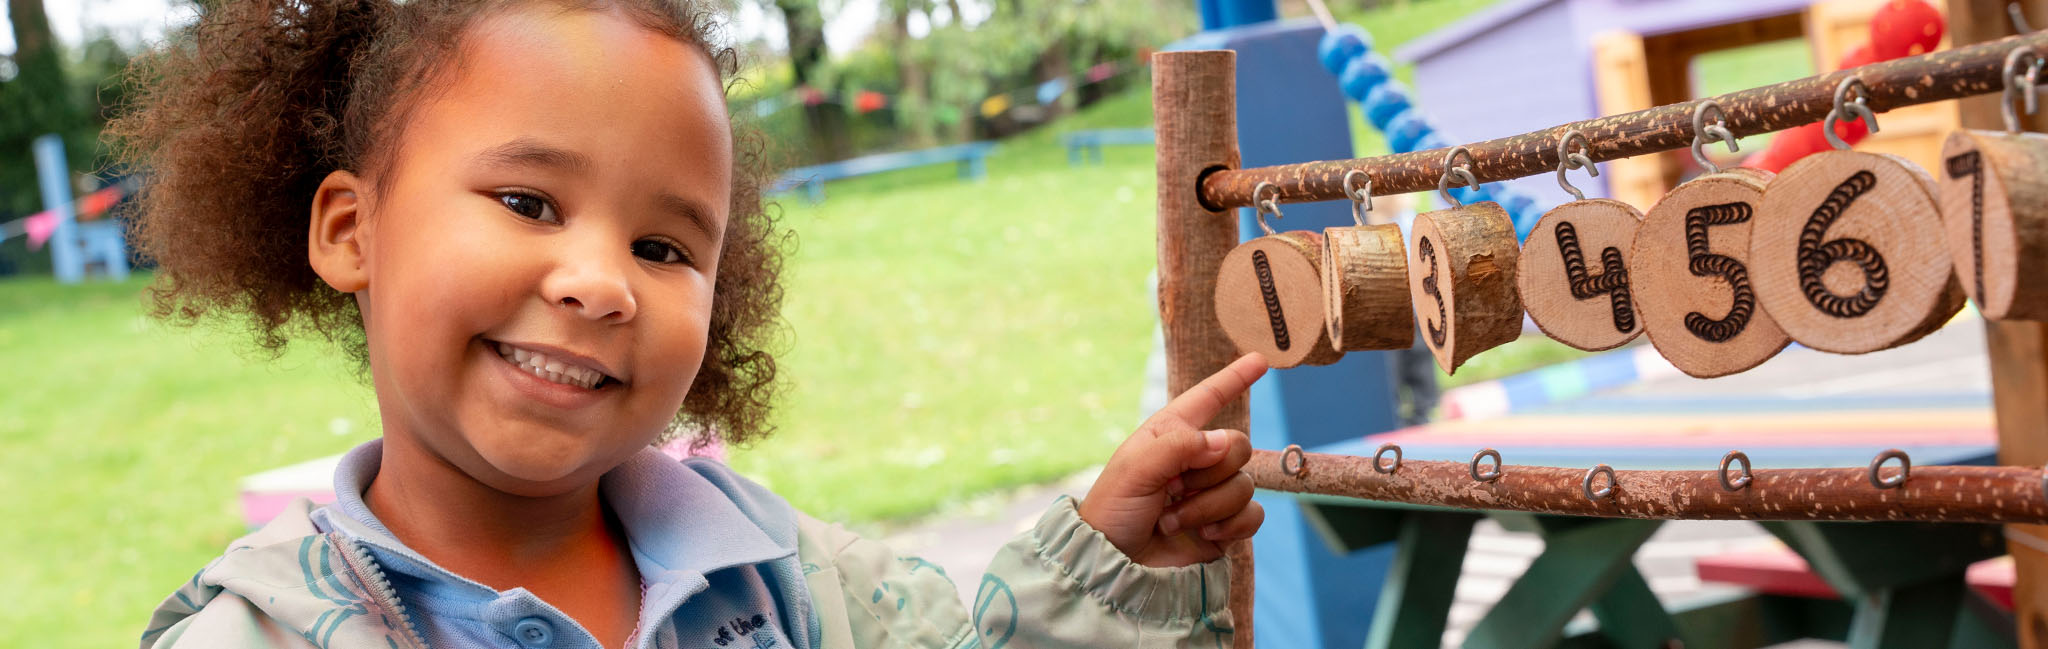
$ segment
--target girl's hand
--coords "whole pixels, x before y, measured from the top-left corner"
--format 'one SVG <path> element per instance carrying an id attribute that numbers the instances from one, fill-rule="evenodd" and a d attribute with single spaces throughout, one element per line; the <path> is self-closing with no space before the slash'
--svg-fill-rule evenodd
<path id="1" fill-rule="evenodd" d="M 1240 471 L 1252 452 L 1245 431 L 1199 429 L 1266 372 L 1266 361 L 1256 354 L 1249 354 L 1185 392 L 1145 422 L 1115 452 L 1079 507 L 1079 516 L 1131 559 L 1149 567 L 1176 567 L 1209 561 L 1222 556 L 1222 543 L 1251 537 L 1263 522 L 1263 507 L 1251 501 L 1253 486 L 1249 475 Z"/>

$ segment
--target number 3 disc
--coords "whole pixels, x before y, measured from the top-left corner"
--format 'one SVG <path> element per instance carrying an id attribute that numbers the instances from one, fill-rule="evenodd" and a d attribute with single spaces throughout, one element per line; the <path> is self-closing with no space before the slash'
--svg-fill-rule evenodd
<path id="1" fill-rule="evenodd" d="M 1766 190 L 1753 237 L 1750 256 L 1762 305 L 1794 340 L 1818 350 L 1849 354 L 1873 352 L 1911 342 L 1937 329 L 1960 309 L 1962 294 L 1953 273 L 1936 200 L 1937 188 L 1929 175 L 1894 155 L 1832 150 L 1799 160 L 1781 172 Z"/>

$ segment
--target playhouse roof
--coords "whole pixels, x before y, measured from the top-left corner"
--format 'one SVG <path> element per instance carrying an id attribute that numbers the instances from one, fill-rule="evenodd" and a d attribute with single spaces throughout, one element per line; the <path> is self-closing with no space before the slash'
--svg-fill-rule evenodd
<path id="1" fill-rule="evenodd" d="M 1610 30 L 1623 30 L 1647 36 L 1739 22 L 1800 11 L 1812 4 L 1813 0 L 1744 0 L 1737 2 L 1726 0 L 1504 0 L 1460 21 L 1419 38 L 1396 50 L 1395 56 L 1400 61 L 1421 62 L 1454 47 L 1480 45 L 1501 27 L 1546 7 L 1563 4 L 1572 16 L 1572 33 L 1557 36 L 1579 40 Z"/>

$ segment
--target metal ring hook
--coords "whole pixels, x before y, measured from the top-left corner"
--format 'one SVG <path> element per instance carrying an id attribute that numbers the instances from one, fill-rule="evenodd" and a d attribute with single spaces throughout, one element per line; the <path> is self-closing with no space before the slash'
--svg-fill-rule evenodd
<path id="1" fill-rule="evenodd" d="M 1271 183 L 1262 181 L 1256 185 L 1253 194 L 1256 223 L 1266 235 L 1275 235 L 1275 230 L 1265 221 L 1268 211 L 1275 218 L 1284 218 L 1278 207 L 1277 201 L 1278 193 L 1277 187 Z M 1262 200 L 1258 197 L 1265 194 L 1268 190 L 1272 190 L 1272 196 Z"/>
<path id="2" fill-rule="evenodd" d="M 1475 454 L 1469 466 L 1471 477 L 1477 482 L 1492 482 L 1498 480 L 1502 475 L 1502 459 L 1499 452 L 1491 448 L 1486 448 Z M 1492 457 L 1494 467 L 1483 474 L 1479 468 L 1482 458 Z"/>
<path id="3" fill-rule="evenodd" d="M 1363 170 L 1354 169 L 1347 171 L 1342 181 L 1343 192 L 1352 200 L 1352 213 L 1356 224 L 1360 226 L 1366 225 L 1366 216 L 1372 209 L 1372 180 Z M 1353 178 L 1362 179 L 1363 183 L 1361 187 L 1354 189 L 1352 184 Z"/>
<path id="4" fill-rule="evenodd" d="M 1373 467 L 1375 471 L 1384 474 L 1393 474 L 1400 468 L 1402 461 L 1402 450 L 1397 444 L 1385 443 L 1380 446 L 1373 457 Z M 1393 451 L 1393 461 L 1392 465 L 1386 465 L 1381 462 L 1382 457 L 1389 451 Z"/>
<path id="5" fill-rule="evenodd" d="M 2002 76 L 2004 88 L 2001 112 L 2008 132 L 2017 134 L 2022 130 L 2018 114 L 2014 107 L 2015 94 L 2023 100 L 2026 114 L 2035 114 L 2037 107 L 2035 88 L 2044 64 L 2044 58 L 2028 47 L 2021 46 L 2014 49 L 2005 58 Z M 2023 56 L 2031 59 L 2023 76 L 2018 68 Z"/>
<path id="6" fill-rule="evenodd" d="M 1570 129 L 1561 137 L 1558 148 L 1559 166 L 1557 170 L 1557 183 L 1576 200 L 1585 200 L 1584 193 L 1569 182 L 1566 175 L 1567 170 L 1586 169 L 1591 177 L 1599 177 L 1599 171 L 1589 157 L 1591 149 L 1589 140 L 1578 129 Z M 1583 153 L 1571 153 L 1571 143 L 1575 140 L 1580 142 Z"/>
<path id="7" fill-rule="evenodd" d="M 1281 469 L 1283 474 L 1289 477 L 1303 477 L 1307 472 L 1306 457 L 1301 447 L 1297 444 L 1290 444 L 1282 453 L 1280 460 Z"/>
<path id="8" fill-rule="evenodd" d="M 1910 459 L 1906 453 L 1899 449 L 1893 448 L 1882 452 L 1875 457 L 1869 466 L 1868 479 L 1873 486 L 1879 489 L 1889 489 L 1901 487 L 1909 478 L 1911 467 Z M 1896 458 L 1900 461 L 1900 472 L 1891 478 L 1885 479 L 1880 477 L 1880 468 L 1887 460 Z"/>
<path id="9" fill-rule="evenodd" d="M 1582 491 L 1589 501 L 1599 502 L 1612 498 L 1618 489 L 1618 482 L 1614 471 L 1608 464 L 1598 464 L 1587 472 L 1582 482 Z M 1607 476 L 1607 485 L 1597 491 L 1593 489 L 1594 479 L 1603 473 Z"/>
<path id="10" fill-rule="evenodd" d="M 1463 203 L 1450 195 L 1448 191 L 1454 176 L 1462 185 L 1477 190 L 1480 186 L 1474 175 L 1470 172 L 1469 167 L 1472 159 L 1466 147 L 1460 146 L 1452 148 L 1447 154 L 1444 163 L 1444 172 L 1438 183 L 1438 190 L 1441 197 L 1455 207 L 1464 207 Z M 1468 161 L 1466 165 L 1453 165 L 1453 161 L 1462 156 Z"/>
<path id="11" fill-rule="evenodd" d="M 1726 491 L 1738 491 L 1747 487 L 1753 482 L 1753 476 L 1751 470 L 1751 462 L 1746 454 L 1738 450 L 1730 450 L 1721 461 L 1719 475 L 1720 482 Z M 1731 482 L 1728 477 L 1728 470 L 1731 464 L 1739 461 L 1741 465 L 1741 476 L 1737 479 Z"/>
<path id="12" fill-rule="evenodd" d="M 1714 99 L 1706 99 L 1699 102 L 1693 112 L 1692 123 L 1694 138 L 1691 148 L 1691 152 L 1696 162 L 1710 173 L 1720 173 L 1720 167 L 1707 158 L 1704 148 L 1706 144 L 1721 142 L 1725 143 L 1731 153 L 1739 151 L 1735 138 L 1726 126 L 1727 119 L 1724 111 Z M 1714 123 L 1708 124 L 1705 117 L 1709 111 L 1715 114 Z"/>
<path id="13" fill-rule="evenodd" d="M 1880 130 L 1875 114 L 1867 105 L 1868 89 L 1858 76 L 1844 79 L 1838 86 L 1834 94 L 1834 107 L 1823 120 L 1823 132 L 1826 140 L 1837 150 L 1848 150 L 1852 147 L 1835 132 L 1835 124 L 1844 121 L 1863 121 L 1868 127 L 1870 133 L 1876 133 Z M 1849 99 L 1853 90 L 1854 100 Z"/>

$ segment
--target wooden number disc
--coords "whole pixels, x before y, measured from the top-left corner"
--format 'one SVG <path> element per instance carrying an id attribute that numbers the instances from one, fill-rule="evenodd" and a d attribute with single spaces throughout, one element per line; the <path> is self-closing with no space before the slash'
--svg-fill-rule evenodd
<path id="1" fill-rule="evenodd" d="M 1944 146 L 1940 185 L 1942 217 L 1947 235 L 1947 244 L 1959 281 L 1987 319 L 2048 320 L 2048 136 L 2036 133 L 2011 134 L 1960 130 L 1949 137 Z"/>
<path id="2" fill-rule="evenodd" d="M 1753 368 L 1781 351 L 1790 341 L 1771 316 L 1759 308 L 1747 261 L 1750 251 L 1752 221 L 1772 174 L 1760 170 L 1738 168 L 1701 176 L 1675 188 L 1647 213 L 1627 257 L 1632 296 L 1647 335 L 1658 352 L 1683 372 L 1702 379 L 1723 376 Z"/>
<path id="3" fill-rule="evenodd" d="M 1320 234 L 1307 231 L 1292 231 L 1261 237 L 1239 245 L 1226 256 L 1219 267 L 1215 297 L 1217 316 L 1224 331 L 1242 353 L 1258 352 L 1273 368 L 1332 364 L 1343 355 L 1328 344 L 1320 271 L 1323 242 Z"/>
<path id="4" fill-rule="evenodd" d="M 1410 296 L 1427 344 L 1443 370 L 1449 374 L 1474 355 L 1518 338 L 1523 311 L 1515 287 L 1519 253 L 1512 221 L 1497 203 L 1483 202 L 1457 208 L 1428 212 L 1417 216 L 1410 231 L 1414 240 L 1409 265 Z"/>
<path id="5" fill-rule="evenodd" d="M 1783 170 L 1769 185 L 1753 227 L 1750 259 L 1758 300 L 1792 339 L 1814 349 L 1845 354 L 1867 353 L 1906 344 L 1936 330 L 1959 310 L 1963 299 L 1943 237 L 1934 181 L 1928 174 L 1896 155 L 1830 150 L 1803 158 Z"/>
<path id="6" fill-rule="evenodd" d="M 1342 351 L 1407 349 L 1413 344 L 1415 326 L 1408 288 L 1407 258 L 1398 226 L 1390 224 L 1329 228 L 1325 230 L 1321 273 L 1329 338 L 1336 349 Z"/>
<path id="7" fill-rule="evenodd" d="M 1643 213 L 1624 202 L 1608 199 L 1570 201 L 1547 212 L 1534 227 L 1521 252 L 1517 277 L 1520 298 L 1530 317 L 1547 336 L 1580 350 L 1596 351 L 1615 348 L 1635 338 L 1643 329 L 1633 301 L 1625 259 L 1642 221 Z"/>

